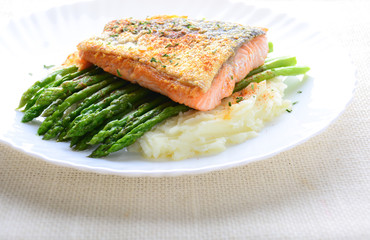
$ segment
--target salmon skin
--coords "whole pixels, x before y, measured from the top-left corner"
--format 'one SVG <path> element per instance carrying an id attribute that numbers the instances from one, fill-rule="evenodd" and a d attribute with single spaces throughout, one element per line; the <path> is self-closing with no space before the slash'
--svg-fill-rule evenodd
<path id="1" fill-rule="evenodd" d="M 92 63 L 117 76 L 167 96 L 173 100 L 195 109 L 204 111 L 212 109 L 218 105 L 222 99 L 232 94 L 235 83 L 241 80 L 253 69 L 263 64 L 268 52 L 268 44 L 266 36 L 267 29 L 247 26 L 241 24 L 202 20 L 191 20 L 186 17 L 172 16 L 157 16 L 140 20 L 131 18 L 111 21 L 106 25 L 102 34 L 88 39 L 80 43 L 78 47 L 80 57 Z"/>

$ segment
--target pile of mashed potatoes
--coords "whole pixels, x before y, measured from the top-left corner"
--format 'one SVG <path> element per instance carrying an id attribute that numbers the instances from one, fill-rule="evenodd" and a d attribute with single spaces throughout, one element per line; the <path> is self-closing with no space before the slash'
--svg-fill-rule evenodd
<path id="1" fill-rule="evenodd" d="M 155 159 L 162 158 L 178 160 L 204 155 L 214 154 L 223 151 L 231 144 L 237 144 L 245 141 L 250 138 L 257 136 L 257 132 L 261 130 L 267 122 L 286 111 L 286 109 L 291 109 L 292 105 L 290 101 L 283 99 L 285 86 L 281 78 L 274 78 L 274 79 L 258 83 L 253 83 L 241 92 L 237 93 L 230 97 L 223 100 L 221 105 L 212 110 L 204 112 L 192 110 L 181 114 L 166 121 L 158 125 L 149 132 L 148 132 L 129 148 L 129 151 L 141 152 L 147 158 Z"/>

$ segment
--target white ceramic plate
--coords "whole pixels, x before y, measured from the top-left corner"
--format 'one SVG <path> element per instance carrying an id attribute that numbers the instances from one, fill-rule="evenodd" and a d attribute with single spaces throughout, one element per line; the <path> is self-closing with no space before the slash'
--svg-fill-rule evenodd
<path id="1" fill-rule="evenodd" d="M 238 166 L 269 157 L 303 142 L 328 126 L 344 109 L 351 98 L 355 83 L 354 70 L 346 55 L 337 50 L 335 43 L 320 33 L 311 29 L 308 23 L 302 22 L 287 14 L 277 13 L 270 9 L 225 1 L 184 1 L 174 4 L 172 0 L 158 1 L 119 1 L 110 0 L 78 3 L 54 8 L 12 21 L 0 32 L 0 45 L 2 73 L 2 84 L 7 86 L 1 89 L 0 99 L 1 109 L 0 139 L 18 149 L 52 163 L 88 171 L 129 176 L 169 176 L 204 172 Z M 151 162 L 136 154 L 121 151 L 103 159 L 86 158 L 89 152 L 74 152 L 70 150 L 67 143 L 58 143 L 54 141 L 44 141 L 36 134 L 39 122 L 35 121 L 28 124 L 19 123 L 23 114 L 14 110 L 23 91 L 44 74 L 41 67 L 45 64 L 60 64 L 69 53 L 74 51 L 77 43 L 93 34 L 99 33 L 107 21 L 124 17 L 144 17 L 159 14 L 168 14 L 187 15 L 194 18 L 216 19 L 269 27 L 269 38 L 274 42 L 276 55 L 296 55 L 299 61 L 311 67 L 310 74 L 299 83 L 292 81 L 286 97 L 299 102 L 293 107 L 293 112 L 284 114 L 266 126 L 259 136 L 244 143 L 230 147 L 224 152 L 213 156 L 194 158 L 176 162 Z M 340 69 L 340 71 L 331 71 L 327 69 Z"/>

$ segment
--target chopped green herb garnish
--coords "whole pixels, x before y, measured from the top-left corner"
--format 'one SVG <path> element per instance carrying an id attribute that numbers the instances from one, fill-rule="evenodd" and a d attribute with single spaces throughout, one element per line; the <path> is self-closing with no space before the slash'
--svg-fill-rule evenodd
<path id="1" fill-rule="evenodd" d="M 295 105 L 299 102 L 297 101 L 296 101 L 291 104 L 294 105 Z"/>
<path id="2" fill-rule="evenodd" d="M 173 46 L 170 44 L 168 44 L 164 47 L 167 48 Z"/>
<path id="3" fill-rule="evenodd" d="M 162 65 L 162 68 L 166 68 L 166 65 Z"/>
<path id="4" fill-rule="evenodd" d="M 299 94 L 303 92 L 300 90 L 296 92 L 299 93 Z"/>
<path id="5" fill-rule="evenodd" d="M 173 66 L 177 66 L 179 63 L 178 62 Z"/>
<path id="6" fill-rule="evenodd" d="M 157 61 L 153 56 L 150 61 L 151 62 L 157 62 Z"/>
<path id="7" fill-rule="evenodd" d="M 251 84 L 251 87 L 254 92 L 254 84 Z"/>
<path id="8" fill-rule="evenodd" d="M 119 70 L 117 68 L 117 74 L 120 78 L 122 76 Z"/>
<path id="9" fill-rule="evenodd" d="M 55 66 L 56 65 L 44 65 L 42 66 L 46 69 L 49 69 Z"/>
<path id="10" fill-rule="evenodd" d="M 117 34 L 114 34 L 110 35 L 110 37 L 117 37 L 119 35 Z"/>
<path id="11" fill-rule="evenodd" d="M 169 55 L 167 54 L 163 54 L 162 57 L 169 57 Z"/>
<path id="12" fill-rule="evenodd" d="M 232 104 L 231 101 L 230 103 L 229 101 L 228 104 L 231 108 Z"/>
<path id="13" fill-rule="evenodd" d="M 233 76 L 231 76 L 231 80 L 233 80 Z"/>
<path id="14" fill-rule="evenodd" d="M 238 103 L 244 100 L 244 98 L 242 97 L 237 97 L 236 100 L 237 104 Z"/>
<path id="15" fill-rule="evenodd" d="M 286 109 L 287 112 L 290 113 L 293 111 L 290 109 Z"/>

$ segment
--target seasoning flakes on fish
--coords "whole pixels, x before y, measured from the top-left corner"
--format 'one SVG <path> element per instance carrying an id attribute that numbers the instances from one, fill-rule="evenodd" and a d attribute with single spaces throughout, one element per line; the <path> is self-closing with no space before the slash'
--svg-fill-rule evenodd
<path id="1" fill-rule="evenodd" d="M 106 71 L 132 82 L 138 83 L 142 86 L 165 95 L 178 102 L 199 110 L 209 110 L 220 104 L 222 99 L 231 95 L 235 84 L 247 75 L 249 71 L 263 64 L 268 52 L 268 45 L 266 35 L 266 29 L 246 26 L 240 24 L 217 21 L 197 20 L 192 20 L 185 17 L 171 16 L 157 16 L 140 20 L 130 18 L 112 21 L 106 25 L 102 34 L 81 42 L 78 46 L 81 58 L 101 67 Z"/>

